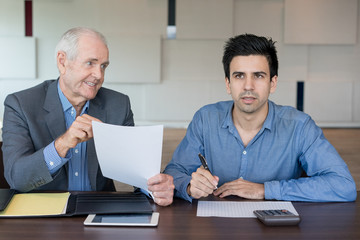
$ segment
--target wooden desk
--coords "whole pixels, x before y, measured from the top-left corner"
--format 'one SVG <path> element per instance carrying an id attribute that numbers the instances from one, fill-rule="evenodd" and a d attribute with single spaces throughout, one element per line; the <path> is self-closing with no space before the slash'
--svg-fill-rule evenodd
<path id="1" fill-rule="evenodd" d="M 299 226 L 281 227 L 268 227 L 264 225 L 256 219 L 226 218 L 222 218 L 208 217 L 204 218 L 196 217 L 197 201 L 192 204 L 180 199 L 175 199 L 173 204 L 169 207 L 161 207 L 154 205 L 154 210 L 160 212 L 159 226 L 155 228 L 135 227 L 86 227 L 82 225 L 86 216 L 77 217 L 47 218 L 15 219 L 0 219 L 0 239 L 12 240 L 23 239 L 32 239 L 36 240 L 49 239 L 72 239 L 81 240 L 104 239 L 108 240 L 115 239 L 167 239 L 172 240 L 179 239 L 183 240 L 190 239 L 303 239 L 309 240 L 312 239 L 360 239 L 360 212 L 359 195 L 357 201 L 349 203 L 306 203 L 294 202 L 293 204 L 303 219 Z M 240 200 L 237 198 L 232 198 L 226 200 Z"/>

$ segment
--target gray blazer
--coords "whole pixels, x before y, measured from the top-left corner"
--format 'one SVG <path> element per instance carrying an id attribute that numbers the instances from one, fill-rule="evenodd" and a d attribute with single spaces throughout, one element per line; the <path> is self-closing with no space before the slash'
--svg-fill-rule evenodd
<path id="1" fill-rule="evenodd" d="M 57 89 L 58 80 L 48 80 L 32 88 L 8 95 L 4 103 L 5 107 L 3 123 L 3 143 L 2 147 L 4 163 L 4 175 L 11 188 L 15 189 L 22 192 L 27 192 L 33 190 L 62 190 L 66 191 L 68 188 L 68 164 L 66 164 L 52 176 L 49 172 L 44 159 L 43 149 L 66 131 L 66 126 L 63 112 Z M 118 92 L 105 88 L 101 88 L 95 98 L 90 102 L 88 114 L 99 119 L 104 122 L 117 125 L 132 126 L 134 125 L 132 110 L 131 110 L 129 97 Z M 100 191 L 104 190 L 109 191 L 115 190 L 113 181 L 104 177 L 101 172 L 95 151 L 93 138 L 87 142 L 88 168 L 88 173 L 92 191 Z"/>

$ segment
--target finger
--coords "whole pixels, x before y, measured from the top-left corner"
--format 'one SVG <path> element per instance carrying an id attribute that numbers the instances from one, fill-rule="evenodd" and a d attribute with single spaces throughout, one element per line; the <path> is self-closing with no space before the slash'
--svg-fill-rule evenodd
<path id="1" fill-rule="evenodd" d="M 167 206 L 169 205 L 173 202 L 173 198 L 170 199 L 166 198 L 156 198 L 155 197 L 154 202 L 160 206 Z"/>
<path id="2" fill-rule="evenodd" d="M 175 188 L 174 184 L 171 182 L 162 182 L 164 183 L 160 183 L 148 185 L 148 190 L 152 192 L 164 192 L 169 191 L 173 192 L 173 191 Z"/>
<path id="3" fill-rule="evenodd" d="M 201 182 L 208 187 L 212 189 L 216 189 L 218 184 L 218 180 L 212 175 L 211 174 L 210 172 L 206 170 L 202 167 L 199 167 L 196 172 L 192 174 L 193 178 Z"/>
<path id="4" fill-rule="evenodd" d="M 214 190 L 212 185 L 208 186 L 203 183 L 202 182 L 195 179 L 191 179 L 190 182 L 190 191 L 192 196 L 193 196 L 195 192 L 198 195 L 202 196 L 206 196 L 213 193 Z M 205 194 L 207 195 L 204 195 Z"/>
<path id="5" fill-rule="evenodd" d="M 204 190 L 199 188 L 195 186 L 190 184 L 190 194 L 193 198 L 198 199 L 202 197 L 206 197 L 210 194 L 211 194 L 212 189 L 211 191 L 209 188 L 209 192 L 205 192 Z"/>
<path id="6" fill-rule="evenodd" d="M 149 178 L 147 182 L 148 186 L 156 185 L 173 186 L 173 177 L 171 175 L 165 174 L 158 174 L 154 176 L 150 178 Z"/>
<path id="7" fill-rule="evenodd" d="M 164 181 L 164 178 L 166 178 L 165 176 L 161 176 L 163 175 L 159 173 L 160 174 L 157 174 L 148 179 L 147 184 L 150 185 L 156 184 Z"/>
<path id="8" fill-rule="evenodd" d="M 217 195 L 221 198 L 222 198 L 232 195 L 237 195 L 235 191 L 233 190 L 227 190 L 223 191 L 220 195 Z"/>
<path id="9" fill-rule="evenodd" d="M 76 127 L 71 127 L 65 132 L 64 136 L 63 134 L 65 140 L 70 146 L 70 148 L 74 147 L 80 142 L 85 141 L 83 140 L 87 138 L 87 133 Z"/>
<path id="10" fill-rule="evenodd" d="M 229 182 L 224 184 L 214 191 L 214 195 L 217 196 L 219 196 L 220 195 L 234 186 L 234 182 Z"/>
<path id="11" fill-rule="evenodd" d="M 88 119 L 87 118 L 82 116 L 78 116 L 75 120 L 71 126 L 71 127 L 76 128 L 86 133 L 86 138 L 82 140 L 87 140 L 93 137 L 92 124 L 92 122 Z"/>
<path id="12" fill-rule="evenodd" d="M 103 122 L 97 118 L 91 116 L 87 114 L 85 114 L 81 115 L 81 116 L 91 122 L 92 121 Z"/>
<path id="13" fill-rule="evenodd" d="M 174 191 L 172 190 L 170 191 L 156 191 L 152 192 L 152 193 L 155 198 L 159 198 L 168 199 L 173 198 L 173 195 Z"/>

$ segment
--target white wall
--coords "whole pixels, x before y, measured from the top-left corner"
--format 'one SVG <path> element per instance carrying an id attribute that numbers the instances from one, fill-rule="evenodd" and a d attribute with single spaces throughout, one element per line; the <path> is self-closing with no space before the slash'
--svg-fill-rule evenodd
<path id="1" fill-rule="evenodd" d="M 177 36 L 175 40 L 166 39 L 167 13 L 167 0 L 33 0 L 33 37 L 34 45 L 35 57 L 25 53 L 29 64 L 5 60 L 15 58 L 1 53 L 2 58 L 0 68 L 0 102 L 3 102 L 7 94 L 32 86 L 48 79 L 55 79 L 58 75 L 54 58 L 54 48 L 62 33 L 73 26 L 84 26 L 96 28 L 109 39 L 110 57 L 111 63 L 106 74 L 105 86 L 130 95 L 136 124 L 150 124 L 159 123 L 174 127 L 186 127 L 196 110 L 205 104 L 230 99 L 225 90 L 224 77 L 221 61 L 224 42 L 229 37 L 243 33 L 252 33 L 272 37 L 277 43 L 280 64 L 278 90 L 271 98 L 280 104 L 296 106 L 296 81 L 300 80 L 305 81 L 305 112 L 310 113 L 319 125 L 338 127 L 360 126 L 360 35 L 359 0 L 214 0 L 177 0 L 177 10 L 176 14 Z M 0 39 L 14 37 L 24 42 L 24 0 L 0 0 Z M 336 26 L 330 13 L 335 9 L 351 9 L 351 11 L 339 12 L 336 18 L 344 20 Z M 20 59 L 25 52 L 19 50 L 19 45 L 8 43 L 14 54 Z M 30 67 L 35 76 L 29 74 L 12 76 L 1 74 L 7 72 L 22 73 Z M 336 44 L 332 38 L 342 23 L 348 27 L 341 30 L 342 37 L 336 37 Z M 291 14 L 294 8 L 301 8 L 301 12 L 313 12 L 312 21 L 307 14 Z M 300 31 L 303 22 L 312 27 L 311 31 Z M 122 72 L 126 58 L 131 58 L 131 64 Z M 299 34 L 307 35 L 298 42 Z M 2 103 L 0 109 L 0 116 L 4 115 Z M 313 21 L 322 21 L 317 26 Z"/>

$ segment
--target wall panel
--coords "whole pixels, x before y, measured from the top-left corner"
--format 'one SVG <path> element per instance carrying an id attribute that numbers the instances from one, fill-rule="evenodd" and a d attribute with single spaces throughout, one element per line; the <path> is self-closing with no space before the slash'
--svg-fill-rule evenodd
<path id="1" fill-rule="evenodd" d="M 36 78 L 36 59 L 35 38 L 31 37 L 0 37 L 0 51 L 1 55 L 0 60 L 0 66 L 7 66 L 1 68 L 0 75 L 0 79 L 12 79 L 16 78 L 25 79 L 32 79 Z"/>
<path id="2" fill-rule="evenodd" d="M 25 34 L 25 30 L 24 1 L 20 0 L 0 0 L 0 36 L 24 36 Z"/>
<path id="3" fill-rule="evenodd" d="M 344 82 L 322 81 L 311 82 L 306 82 L 305 85 L 304 112 L 310 114 L 314 120 L 318 122 L 331 123 L 348 123 L 352 122 L 353 99 L 352 90 L 353 86 L 352 82 Z"/>
<path id="4" fill-rule="evenodd" d="M 356 34 L 358 19 L 358 0 L 305 0 L 299 1 L 289 0 L 285 0 L 285 13 L 284 38 L 286 43 L 297 44 L 355 44 L 357 36 Z"/>
<path id="5" fill-rule="evenodd" d="M 109 58 L 111 63 L 106 71 L 106 82 L 129 83 L 151 83 L 160 82 L 161 62 L 161 41 L 160 36 L 156 37 L 143 36 L 143 37 L 120 36 L 118 37 L 108 37 L 108 42 L 110 54 Z"/>
<path id="6" fill-rule="evenodd" d="M 233 34 L 233 0 L 178 0 L 176 3 L 176 35 L 177 39 L 221 39 L 231 37 Z"/>
<path id="7" fill-rule="evenodd" d="M 164 81 L 202 81 L 206 82 L 210 79 L 217 79 L 222 80 L 224 76 L 223 70 L 221 62 L 222 58 L 222 50 L 225 43 L 225 39 L 223 40 L 164 40 L 163 53 L 162 78 L 163 76 Z"/>
<path id="8" fill-rule="evenodd" d="M 235 0 L 234 5 L 234 35 L 237 35 L 247 33 L 251 33 L 262 36 L 271 37 L 277 41 L 282 41 L 283 25 L 283 0 L 267 0 L 263 1 L 255 0 Z"/>

